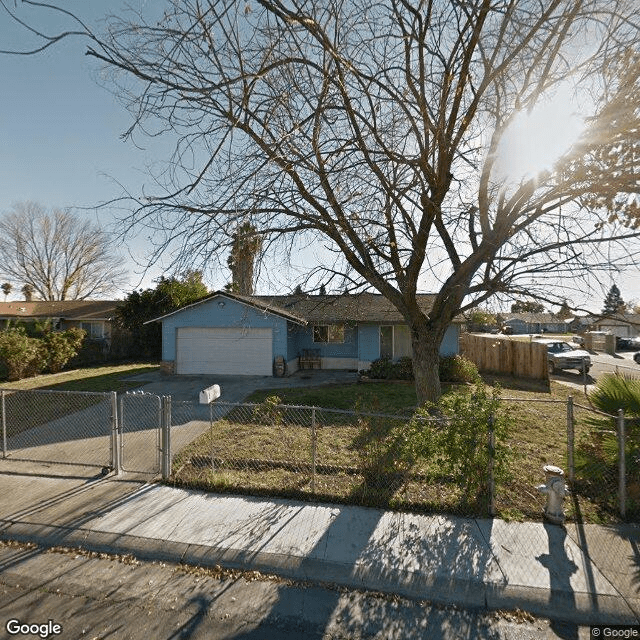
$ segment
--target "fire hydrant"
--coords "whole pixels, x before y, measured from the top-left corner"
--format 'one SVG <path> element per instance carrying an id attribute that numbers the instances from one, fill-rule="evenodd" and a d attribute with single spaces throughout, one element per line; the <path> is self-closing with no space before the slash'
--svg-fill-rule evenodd
<path id="1" fill-rule="evenodd" d="M 545 465 L 543 468 L 545 472 L 546 484 L 537 486 L 538 490 L 547 495 L 547 501 L 544 513 L 545 518 L 552 523 L 560 525 L 564 524 L 565 519 L 565 515 L 563 507 L 563 500 L 570 492 L 564 481 L 564 471 L 558 467 L 551 465 Z"/>

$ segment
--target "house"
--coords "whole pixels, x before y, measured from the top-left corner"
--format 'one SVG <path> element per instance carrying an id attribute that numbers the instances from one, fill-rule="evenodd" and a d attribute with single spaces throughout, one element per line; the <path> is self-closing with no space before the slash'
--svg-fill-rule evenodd
<path id="1" fill-rule="evenodd" d="M 409 331 L 400 313 L 382 295 L 370 293 L 341 295 L 244 296 L 224 291 L 219 291 L 203 299 L 154 320 L 162 322 L 162 370 L 167 373 L 200 374 L 273 375 L 275 361 L 280 358 L 286 365 L 286 371 L 289 375 L 302 366 L 315 365 L 325 369 L 364 369 L 383 355 L 393 359 L 412 355 Z M 440 348 L 442 355 L 458 354 L 459 324 L 455 323 L 449 327 Z M 419 295 L 419 303 L 426 312 L 430 310 L 433 295 Z"/>
<path id="2" fill-rule="evenodd" d="M 513 334 L 561 333 L 566 333 L 570 331 L 572 318 L 564 320 L 558 317 L 554 314 L 546 313 L 513 313 L 504 316 L 503 326 L 510 327 Z"/>
<path id="3" fill-rule="evenodd" d="M 70 300 L 66 301 L 22 301 L 0 302 L 0 328 L 4 329 L 17 321 L 28 322 L 33 321 L 51 321 L 54 329 L 61 330 L 77 327 L 86 331 L 88 338 L 110 342 L 112 322 L 119 301 L 103 301 Z"/>
<path id="4" fill-rule="evenodd" d="M 601 316 L 592 318 L 591 331 L 600 331 L 610 333 L 621 338 L 634 338 L 640 336 L 640 315 L 636 314 L 617 314 L 610 316 Z"/>

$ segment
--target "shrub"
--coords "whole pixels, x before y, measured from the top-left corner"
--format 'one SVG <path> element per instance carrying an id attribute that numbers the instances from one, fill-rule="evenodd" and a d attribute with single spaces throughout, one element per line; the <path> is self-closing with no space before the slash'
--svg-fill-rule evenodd
<path id="1" fill-rule="evenodd" d="M 86 334 L 84 330 L 77 328 L 72 328 L 62 332 L 50 332 L 45 334 L 42 341 L 44 365 L 43 369 L 53 373 L 60 372 L 70 359 L 77 355 Z"/>
<path id="2" fill-rule="evenodd" d="M 627 377 L 623 375 L 605 375 L 600 377 L 594 390 L 589 396 L 592 403 L 596 408 L 605 413 L 612 415 L 616 415 L 619 409 L 623 409 L 626 416 L 640 417 L 640 380 Z"/>
<path id="3" fill-rule="evenodd" d="M 260 404 L 255 407 L 253 411 L 253 420 L 259 424 L 273 426 L 279 425 L 283 423 L 283 411 L 281 407 L 282 399 L 276 395 L 268 397 Z"/>
<path id="4" fill-rule="evenodd" d="M 29 375 L 34 375 L 42 370 L 44 363 L 42 357 L 43 353 L 40 340 L 28 336 L 23 326 L 0 332 L 0 360 L 3 375 L 11 381 L 18 380 Z"/>
<path id="5" fill-rule="evenodd" d="M 507 436 L 506 419 L 501 410 L 499 388 L 488 388 L 479 382 L 470 390 L 464 389 L 444 394 L 437 403 L 429 403 L 417 410 L 409 424 L 407 439 L 412 449 L 412 456 L 429 458 L 440 472 L 450 476 L 463 490 L 463 500 L 484 507 L 488 494 L 488 467 L 491 454 L 489 446 L 489 431 L 493 427 L 494 435 L 493 466 L 495 479 L 505 479 L 508 473 L 508 449 L 505 444 Z"/>
<path id="6" fill-rule="evenodd" d="M 392 368 L 392 375 L 393 379 L 404 380 L 414 380 L 412 358 L 408 357 L 401 357 L 397 362 L 393 363 Z"/>
<path id="7" fill-rule="evenodd" d="M 459 383 L 474 383 L 479 382 L 481 378 L 475 364 L 462 356 L 458 355 L 441 357 L 439 363 L 439 376 L 441 381 Z M 414 380 L 412 357 L 403 357 L 394 363 L 388 358 L 381 358 L 373 362 L 368 370 L 360 372 L 373 379 Z"/>
<path id="8" fill-rule="evenodd" d="M 39 337 L 30 337 L 24 327 L 15 327 L 0 333 L 0 376 L 12 381 L 35 375 L 44 371 L 55 373 L 60 371 L 64 366 L 78 351 L 86 334 L 82 329 L 73 328 L 63 332 L 48 332 Z"/>
<path id="9" fill-rule="evenodd" d="M 385 357 L 373 361 L 369 369 L 364 373 L 373 379 L 389 379 L 392 377 L 393 365 L 390 359 Z"/>
<path id="10" fill-rule="evenodd" d="M 617 491 L 616 481 L 619 468 L 619 451 L 616 416 L 619 409 L 624 410 L 626 431 L 625 452 L 628 491 L 627 514 L 633 519 L 640 511 L 640 494 L 634 487 L 640 487 L 640 381 L 618 374 L 601 376 L 595 388 L 588 397 L 594 407 L 612 417 L 597 415 L 588 417 L 584 420 L 588 428 L 579 439 L 575 451 L 576 489 L 599 504 L 609 504 L 609 508 L 614 512 L 617 508 L 615 502 Z"/>
<path id="11" fill-rule="evenodd" d="M 481 377 L 475 364 L 464 357 L 459 355 L 440 357 L 439 370 L 440 381 L 459 383 L 476 383 L 480 381 Z"/>

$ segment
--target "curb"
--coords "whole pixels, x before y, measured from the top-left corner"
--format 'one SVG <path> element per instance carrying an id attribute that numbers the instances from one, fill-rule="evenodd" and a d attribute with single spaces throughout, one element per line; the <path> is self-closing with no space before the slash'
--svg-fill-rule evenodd
<path id="1" fill-rule="evenodd" d="M 248 571 L 259 571 L 295 581 L 397 595 L 413 600 L 424 600 L 435 604 L 482 610 L 509 610 L 520 609 L 542 617 L 584 625 L 591 624 L 638 624 L 638 619 L 622 596 L 556 591 L 518 585 L 506 585 L 472 579 L 462 579 L 455 576 L 427 575 L 409 571 L 399 571 L 390 576 L 377 569 L 274 553 L 248 552 L 244 550 L 169 541 L 124 534 L 103 532 L 86 529 L 0 520 L 0 539 L 33 543 L 46 547 L 62 546 L 75 547 L 100 553 L 119 554 L 130 554 L 140 560 L 173 562 L 205 567 L 222 566 L 227 568 Z"/>

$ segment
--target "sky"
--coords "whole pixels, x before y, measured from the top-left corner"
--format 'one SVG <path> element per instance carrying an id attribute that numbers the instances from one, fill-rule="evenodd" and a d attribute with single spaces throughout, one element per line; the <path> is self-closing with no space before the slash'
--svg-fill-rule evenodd
<path id="1" fill-rule="evenodd" d="M 148 180 L 146 167 L 157 161 L 168 150 L 159 142 L 154 143 L 138 138 L 139 148 L 121 137 L 130 124 L 130 116 L 109 90 L 98 84 L 99 69 L 94 60 L 84 55 L 86 44 L 79 38 L 56 44 L 45 52 L 32 56 L 0 56 L 0 215 L 17 202 L 33 200 L 47 207 L 78 207 L 81 215 L 92 216 L 105 228 L 118 230 L 114 210 L 95 206 L 123 195 L 123 187 L 137 194 Z M 149 246 L 143 234 L 120 245 L 120 253 L 130 272 L 129 283 L 114 295 L 120 299 L 134 288 L 153 286 L 153 280 L 164 272 L 163 263 L 157 263 L 146 270 L 142 269 Z M 614 282 L 619 285 L 624 300 L 640 301 L 640 270 L 614 275 L 593 291 L 591 299 L 573 301 L 595 311 L 600 308 L 607 289 Z M 95 26 L 106 13 L 119 13 L 125 4 L 119 0 L 69 0 L 61 4 L 80 15 L 88 24 Z M 0 49 L 25 49 L 33 42 L 25 31 L 13 23 L 0 6 Z M 540 136 L 540 127 L 525 124 L 522 130 L 538 131 L 534 140 L 517 139 L 516 149 L 523 156 L 532 157 L 531 144 L 544 143 L 546 147 L 567 131 L 548 131 L 546 138 Z M 55 14 L 39 12 L 39 25 L 50 32 L 57 30 Z M 129 6 L 146 11 L 162 6 L 157 0 L 129 0 Z M 205 279 L 211 289 L 223 287 L 230 275 L 219 273 Z M 547 112 L 539 115 L 546 122 L 555 118 Z M 7 0 L 8 6 L 13 6 L 13 0 Z M 580 125 L 573 119 L 572 126 Z"/>
<path id="2" fill-rule="evenodd" d="M 33 200 L 49 208 L 77 207 L 79 215 L 94 217 L 103 228 L 117 230 L 114 208 L 96 208 L 97 204 L 121 197 L 124 187 L 137 194 L 146 179 L 145 168 L 154 161 L 158 148 L 138 148 L 120 137 L 130 124 L 130 116 L 112 94 L 97 82 L 99 69 L 84 53 L 87 45 L 77 38 L 58 43 L 44 52 L 33 56 L 0 56 L 0 213 L 6 211 L 16 202 Z M 142 236 L 128 242 L 126 247 L 120 247 L 120 253 L 130 270 L 130 282 L 115 297 L 121 297 L 134 288 L 153 285 L 152 281 L 162 273 L 161 264 L 145 273 L 135 262 L 143 263 L 148 248 Z M 64 4 L 93 24 L 108 11 L 116 12 L 122 4 L 116 0 L 83 0 Z M 0 7 L 0 49 L 25 48 L 31 41 L 26 32 L 14 25 Z M 50 20 L 50 33 L 55 30 L 54 20 Z"/>

